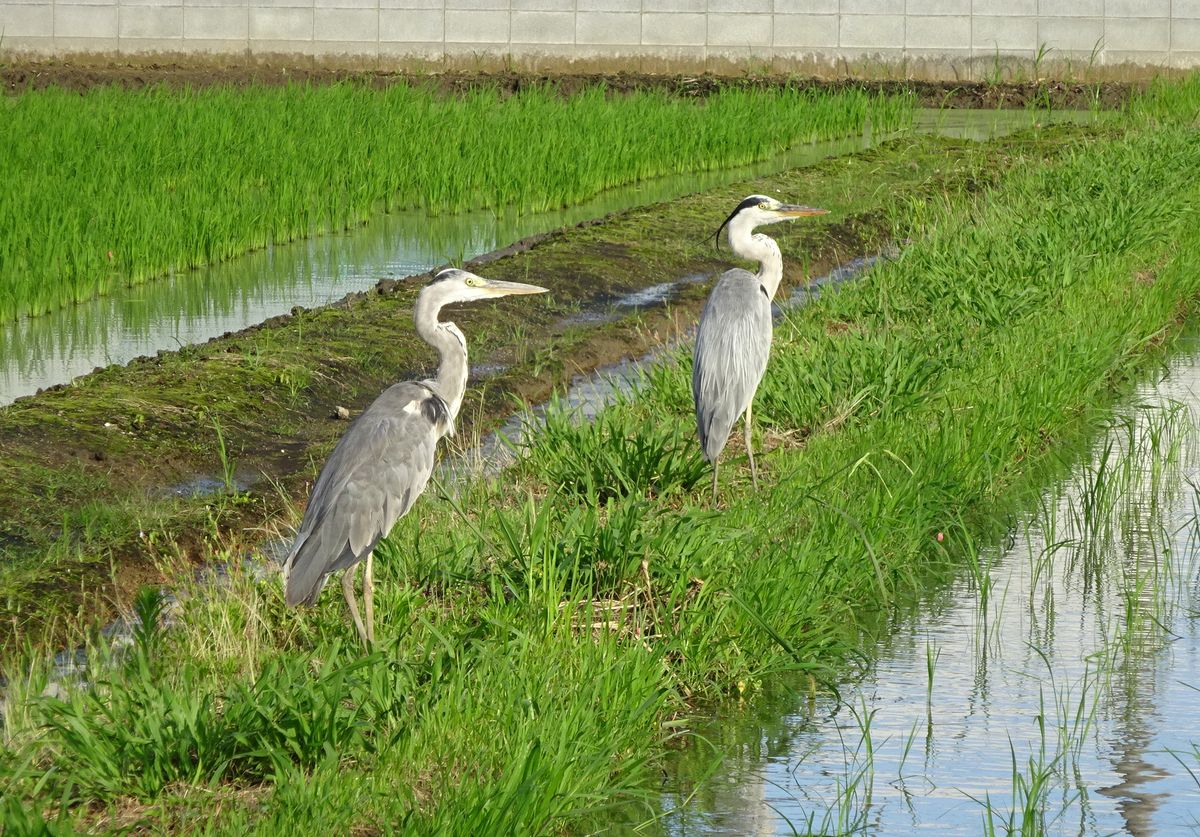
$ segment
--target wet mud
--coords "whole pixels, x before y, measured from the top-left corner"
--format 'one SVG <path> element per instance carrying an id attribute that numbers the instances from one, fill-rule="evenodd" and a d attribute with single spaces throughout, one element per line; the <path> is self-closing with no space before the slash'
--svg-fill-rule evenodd
<path id="1" fill-rule="evenodd" d="M 1114 81 L 1088 82 L 1050 80 L 1019 82 L 823 79 L 788 76 L 726 76 L 714 74 L 585 73 L 455 72 L 424 73 L 267 64 L 225 65 L 197 60 L 190 63 L 125 63 L 97 64 L 58 62 L 16 64 L 0 67 L 0 89 L 11 94 L 53 86 L 78 91 L 111 84 L 134 90 L 157 85 L 184 87 L 306 84 L 329 84 L 351 81 L 381 88 L 399 84 L 430 85 L 445 93 L 452 94 L 485 87 L 512 94 L 530 86 L 553 85 L 567 95 L 600 83 L 616 94 L 647 90 L 662 90 L 685 97 L 702 97 L 727 88 L 767 88 L 788 85 L 832 91 L 853 88 L 892 93 L 912 93 L 922 107 L 1009 109 L 1048 107 L 1064 109 L 1121 108 L 1140 84 Z"/>

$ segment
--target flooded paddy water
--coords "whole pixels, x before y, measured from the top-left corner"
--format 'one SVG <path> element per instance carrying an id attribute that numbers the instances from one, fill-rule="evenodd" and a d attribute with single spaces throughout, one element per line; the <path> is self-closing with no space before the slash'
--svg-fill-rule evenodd
<path id="1" fill-rule="evenodd" d="M 297 307 L 317 307 L 372 287 L 381 279 L 419 274 L 434 267 L 472 258 L 525 238 L 615 212 L 869 148 L 888 138 L 868 131 L 861 136 L 799 146 L 772 159 L 748 166 L 661 178 L 608 191 L 591 200 L 558 212 L 520 215 L 479 212 L 432 217 L 422 212 L 379 213 L 371 223 L 342 234 L 326 235 L 256 251 L 235 260 L 151 282 L 41 316 L 0 324 L 0 405 L 111 364 L 124 364 L 136 357 L 174 350 L 251 326 Z M 1091 113 L 1078 111 L 956 110 L 920 110 L 914 131 L 982 140 L 1040 123 L 1089 120 Z"/>
<path id="2" fill-rule="evenodd" d="M 1044 492 L 1038 508 L 1018 521 L 1001 547 L 981 549 L 958 581 L 894 617 L 860 675 L 839 685 L 840 697 L 808 698 L 803 683 L 788 697 L 732 707 L 695 730 L 726 756 L 710 778 L 692 779 L 712 753 L 702 744 L 683 752 L 668 768 L 660 831 L 674 835 L 816 834 L 977 834 L 1134 835 L 1200 833 L 1200 477 L 1200 341 L 1192 340 L 1164 377 L 1141 388 L 1068 479 Z"/>

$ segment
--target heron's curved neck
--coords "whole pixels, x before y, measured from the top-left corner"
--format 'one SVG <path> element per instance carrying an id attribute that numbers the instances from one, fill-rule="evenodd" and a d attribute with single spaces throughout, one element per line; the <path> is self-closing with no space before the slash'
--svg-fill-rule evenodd
<path id="1" fill-rule="evenodd" d="M 418 334 L 438 351 L 440 359 L 437 375 L 433 382 L 450 409 L 452 427 L 460 408 L 465 391 L 468 374 L 468 356 L 465 337 L 453 322 L 439 322 L 438 317 L 442 304 L 423 304 L 419 300 L 414 316 Z"/>
<path id="2" fill-rule="evenodd" d="M 769 298 L 773 299 L 782 278 L 782 255 L 780 249 L 774 240 L 764 234 L 755 234 L 749 223 L 738 224 L 736 219 L 729 225 L 729 243 L 735 254 L 746 259 L 759 262 L 760 266 L 757 277 L 767 292 Z"/>

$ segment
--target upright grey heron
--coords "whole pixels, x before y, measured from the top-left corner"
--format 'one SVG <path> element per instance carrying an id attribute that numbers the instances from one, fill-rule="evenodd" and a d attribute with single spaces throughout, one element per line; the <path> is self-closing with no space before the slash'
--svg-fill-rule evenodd
<path id="1" fill-rule="evenodd" d="M 468 372 L 466 338 L 454 323 L 438 321 L 439 310 L 450 303 L 547 292 L 545 288 L 521 283 L 488 280 L 463 270 L 444 269 L 419 293 L 413 313 L 418 334 L 439 352 L 440 362 L 436 379 L 396 383 L 383 392 L 349 427 L 327 460 L 313 488 L 295 543 L 284 565 L 286 603 L 290 605 L 315 603 L 329 574 L 343 569 L 342 590 L 360 637 L 368 646 L 374 642 L 372 550 L 416 501 L 431 475 L 438 439 L 454 433 L 454 423 L 464 395 Z M 366 618 L 365 628 L 353 592 L 357 564 L 365 559 L 363 594 Z"/>
<path id="2" fill-rule="evenodd" d="M 771 302 L 782 278 L 782 254 L 776 242 L 766 235 L 753 232 L 756 227 L 794 218 L 826 214 L 827 210 L 782 203 L 765 195 L 752 195 L 741 201 L 716 232 L 718 247 L 721 230 L 727 227 L 730 246 L 736 255 L 761 263 L 757 275 L 739 267 L 728 270 L 719 278 L 702 311 L 695 345 L 692 384 L 699 437 L 705 458 L 713 464 L 713 500 L 717 498 L 718 459 L 738 418 L 744 416 L 745 442 L 755 488 L 758 482 L 751 442 L 751 404 L 766 368 L 772 336 Z"/>

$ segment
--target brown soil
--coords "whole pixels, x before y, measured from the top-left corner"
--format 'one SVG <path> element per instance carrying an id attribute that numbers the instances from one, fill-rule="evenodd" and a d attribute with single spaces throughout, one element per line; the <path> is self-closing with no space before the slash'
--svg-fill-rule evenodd
<path id="1" fill-rule="evenodd" d="M 1096 105 L 1109 108 L 1121 107 L 1138 86 L 1125 82 L 1098 82 L 1092 83 L 1049 81 L 1022 83 L 1009 82 L 888 80 L 880 81 L 803 79 L 788 76 L 730 77 L 707 74 L 690 76 L 635 73 L 596 74 L 502 73 L 445 72 L 424 74 L 384 71 L 366 71 L 308 66 L 258 65 L 225 66 L 204 62 L 184 64 L 120 64 L 96 65 L 50 62 L 0 66 L 0 87 L 9 94 L 55 86 L 79 92 L 103 85 L 118 85 L 132 90 L 160 84 L 176 87 L 279 85 L 291 83 L 328 84 L 352 80 L 381 88 L 397 84 L 433 84 L 443 92 L 452 93 L 487 86 L 511 93 L 532 85 L 553 84 L 567 94 L 601 82 L 616 93 L 660 88 L 682 96 L 703 96 L 727 87 L 760 88 L 787 85 L 833 90 L 855 87 L 894 93 L 913 92 L 922 106 L 957 108 L 1020 108 L 1049 105 L 1056 108 L 1083 109 Z"/>

